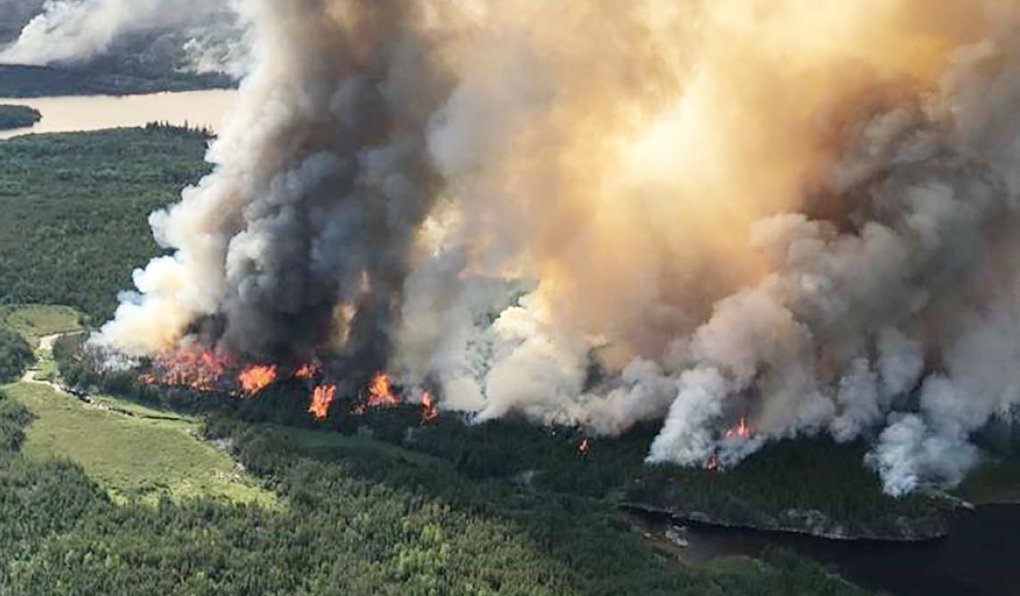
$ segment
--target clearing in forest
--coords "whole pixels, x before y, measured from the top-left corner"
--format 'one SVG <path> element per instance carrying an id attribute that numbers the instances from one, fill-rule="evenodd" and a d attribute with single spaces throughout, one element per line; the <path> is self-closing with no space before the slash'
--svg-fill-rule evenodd
<path id="1" fill-rule="evenodd" d="M 97 399 L 97 405 L 89 405 L 40 383 L 18 383 L 4 389 L 9 395 L 29 408 L 36 417 L 27 429 L 27 439 L 22 451 L 31 458 L 58 458 L 70 460 L 82 466 L 86 473 L 105 487 L 116 500 L 140 499 L 153 504 L 164 495 L 176 501 L 199 497 L 224 498 L 234 502 L 276 506 L 276 495 L 259 487 L 253 479 L 237 466 L 227 453 L 197 438 L 198 421 L 170 413 L 149 411 L 109 397 Z M 134 413 L 130 415 L 109 408 L 115 408 Z"/>

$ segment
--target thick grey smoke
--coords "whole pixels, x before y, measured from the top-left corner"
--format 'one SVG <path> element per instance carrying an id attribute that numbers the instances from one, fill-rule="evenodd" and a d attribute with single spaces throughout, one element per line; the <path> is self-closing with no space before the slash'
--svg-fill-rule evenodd
<path id="1" fill-rule="evenodd" d="M 616 434 L 643 420 L 666 420 L 648 455 L 651 462 L 733 465 L 774 438 L 825 433 L 842 442 L 863 438 L 875 445 L 867 458 L 891 494 L 958 482 L 979 456 L 969 437 L 996 415 L 1020 403 L 1020 262 L 1014 237 L 1020 218 L 1020 11 L 1011 2 L 991 0 L 944 8 L 923 0 L 861 0 L 849 3 L 640 0 L 585 3 L 447 1 L 247 0 L 240 7 L 254 25 L 254 71 L 242 86 L 242 105 L 209 154 L 218 170 L 151 222 L 161 245 L 176 251 L 135 274 L 137 289 L 96 341 L 135 356 L 169 349 L 186 335 L 212 338 L 224 349 L 258 360 L 300 359 L 319 349 L 353 357 L 360 366 L 387 366 L 405 385 L 439 387 L 444 407 L 472 413 L 481 421 L 518 411 L 543 422 L 583 425 L 595 433 Z M 743 417 L 754 429 L 726 432 Z"/>
<path id="2" fill-rule="evenodd" d="M 176 254 L 156 261 L 135 276 L 143 296 L 124 302 L 115 321 L 104 329 L 104 337 L 132 354 L 144 353 L 162 345 L 193 323 L 232 353 L 261 362 L 307 358 L 315 348 L 332 342 L 383 367 L 391 322 L 415 232 L 431 208 L 436 183 L 425 154 L 425 121 L 441 99 L 445 80 L 430 51 L 429 32 L 419 27 L 417 8 L 397 0 L 354 2 L 307 0 L 284 3 L 252 0 L 243 7 L 257 24 L 254 46 L 259 66 L 243 85 L 241 106 L 209 153 L 217 171 L 185 193 L 183 202 L 150 218 L 158 241 Z"/>
<path id="3" fill-rule="evenodd" d="M 26 24 L 15 41 L 0 51 L 0 63 L 36 65 L 85 62 L 105 53 L 121 36 L 146 31 L 170 29 L 182 32 L 188 41 L 186 49 L 197 67 L 205 71 L 239 69 L 243 61 L 240 48 L 241 27 L 237 24 L 232 0 L 47 0 L 39 13 Z"/>

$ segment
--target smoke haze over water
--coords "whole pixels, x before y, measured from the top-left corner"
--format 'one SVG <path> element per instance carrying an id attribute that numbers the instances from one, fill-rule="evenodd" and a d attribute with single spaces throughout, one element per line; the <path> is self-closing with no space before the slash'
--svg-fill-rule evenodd
<path id="1" fill-rule="evenodd" d="M 256 361 L 298 360 L 327 349 L 367 366 L 387 367 L 407 385 L 438 385 L 443 407 L 487 419 L 518 411 L 540 421 L 585 425 L 596 433 L 616 434 L 642 420 L 665 420 L 648 460 L 700 466 L 713 457 L 732 465 L 772 438 L 827 432 L 839 442 L 864 437 L 875 445 L 867 458 L 893 495 L 931 484 L 955 484 L 978 456 L 968 437 L 997 413 L 1020 402 L 1020 261 L 1015 245 L 1020 174 L 1020 8 L 1007 1 L 932 4 L 925 0 L 862 0 L 852 3 L 637 0 L 578 3 L 415 0 L 244 0 L 239 8 L 253 24 L 254 70 L 243 84 L 241 106 L 209 153 L 217 169 L 174 206 L 150 218 L 158 241 L 173 252 L 136 273 L 136 288 L 95 342 L 136 357 L 164 351 L 197 330 L 226 350 Z M 756 431 L 750 438 L 721 431 L 746 415 Z"/>

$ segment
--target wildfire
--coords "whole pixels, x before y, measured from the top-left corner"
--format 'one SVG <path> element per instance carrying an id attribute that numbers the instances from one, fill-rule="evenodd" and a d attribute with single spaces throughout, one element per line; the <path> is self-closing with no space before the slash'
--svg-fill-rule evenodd
<path id="1" fill-rule="evenodd" d="M 189 388 L 201 391 L 230 393 L 239 396 L 252 397 L 283 376 L 303 380 L 311 380 L 323 373 L 321 366 L 317 361 L 310 362 L 293 369 L 274 364 L 244 365 L 228 355 L 222 354 L 213 349 L 204 349 L 193 347 L 182 347 L 175 350 L 160 354 L 153 359 L 151 372 L 139 376 L 140 381 L 147 384 Z"/>
<path id="2" fill-rule="evenodd" d="M 308 410 L 317 420 L 321 421 L 326 419 L 331 405 L 335 398 L 336 389 L 336 385 L 322 385 L 314 388 L 311 401 Z"/>
<path id="3" fill-rule="evenodd" d="M 580 454 L 585 455 L 589 452 L 590 448 L 590 438 L 584 438 L 578 445 L 577 449 Z"/>
<path id="4" fill-rule="evenodd" d="M 251 366 L 239 373 L 237 380 L 242 393 L 248 396 L 252 396 L 258 393 L 274 382 L 278 375 L 278 367 L 274 365 L 269 366 L 258 365 Z"/>
<path id="5" fill-rule="evenodd" d="M 294 378 L 304 380 L 309 380 L 320 374 L 320 369 L 318 365 L 314 364 L 304 364 L 295 371 L 293 375 Z"/>
<path id="6" fill-rule="evenodd" d="M 753 430 L 745 417 L 742 417 L 737 425 L 725 431 L 724 436 L 726 438 L 736 437 L 745 439 L 751 437 Z"/>
<path id="7" fill-rule="evenodd" d="M 368 406 L 372 408 L 387 407 L 393 407 L 399 405 L 399 400 L 393 391 L 391 382 L 389 376 L 385 373 L 377 373 L 369 387 Z"/>
<path id="8" fill-rule="evenodd" d="M 368 395 L 365 403 L 357 405 L 353 410 L 354 414 L 359 415 L 364 414 L 368 409 L 390 408 L 398 406 L 401 402 L 393 390 L 391 381 L 389 377 L 386 373 L 380 372 L 374 376 L 368 388 Z"/>
<path id="9" fill-rule="evenodd" d="M 202 391 L 213 391 L 221 388 L 221 381 L 230 364 L 228 359 L 219 355 L 210 349 L 183 348 L 177 351 L 164 353 L 156 357 L 153 362 L 153 372 L 141 378 L 143 382 L 170 386 L 187 387 Z"/>
<path id="10" fill-rule="evenodd" d="M 421 416 L 421 420 L 422 424 L 427 424 L 437 419 L 439 415 L 439 409 L 430 392 L 425 392 L 422 396 L 421 407 L 422 411 Z"/>
<path id="11" fill-rule="evenodd" d="M 709 458 L 705 463 L 705 469 L 711 471 L 715 471 L 721 468 L 721 464 L 720 460 L 717 454 L 712 454 Z"/>

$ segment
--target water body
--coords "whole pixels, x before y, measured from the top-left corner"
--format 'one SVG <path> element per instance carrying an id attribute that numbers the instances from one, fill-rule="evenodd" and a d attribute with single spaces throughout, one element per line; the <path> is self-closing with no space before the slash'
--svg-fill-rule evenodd
<path id="1" fill-rule="evenodd" d="M 33 107 L 42 113 L 42 120 L 33 127 L 28 128 L 0 131 L 0 140 L 26 134 L 85 131 L 121 127 L 137 127 L 153 121 L 164 121 L 177 125 L 205 126 L 217 131 L 224 117 L 236 103 L 237 90 L 204 90 L 198 91 L 163 93 L 126 96 L 81 96 L 26 98 L 0 98 L 0 104 L 13 104 Z"/>
<path id="2" fill-rule="evenodd" d="M 1020 505 L 985 505 L 972 512 L 961 511 L 954 516 L 948 537 L 920 543 L 897 543 L 862 541 L 834 541 L 781 533 L 727 529 L 690 525 L 688 533 L 689 547 L 682 553 L 686 561 L 702 563 L 721 556 L 736 555 L 756 556 L 769 546 L 783 548 L 814 559 L 858 585 L 871 590 L 905 596 L 972 595 L 1005 596 L 1020 595 Z M 665 517 L 659 516 L 660 523 L 665 524 Z"/>

